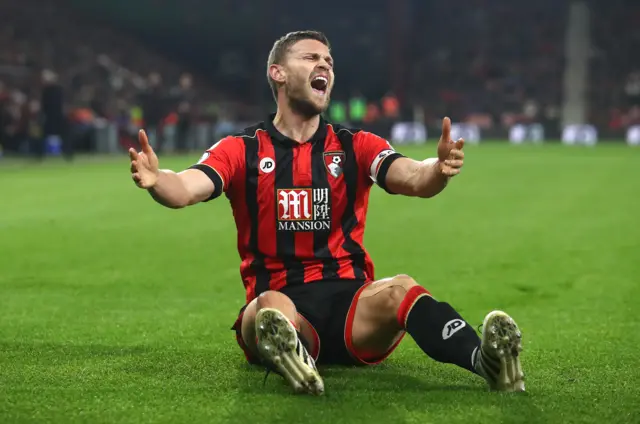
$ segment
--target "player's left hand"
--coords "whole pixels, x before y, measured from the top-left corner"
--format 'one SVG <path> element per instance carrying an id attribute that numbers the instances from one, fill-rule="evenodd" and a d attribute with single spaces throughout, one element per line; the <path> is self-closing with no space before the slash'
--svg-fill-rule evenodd
<path id="1" fill-rule="evenodd" d="M 437 147 L 438 161 L 438 166 L 440 173 L 448 177 L 451 177 L 459 174 L 463 165 L 464 154 L 463 150 L 464 140 L 461 138 L 454 142 L 450 137 L 451 125 L 451 121 L 447 116 L 443 120 L 442 133 Z"/>

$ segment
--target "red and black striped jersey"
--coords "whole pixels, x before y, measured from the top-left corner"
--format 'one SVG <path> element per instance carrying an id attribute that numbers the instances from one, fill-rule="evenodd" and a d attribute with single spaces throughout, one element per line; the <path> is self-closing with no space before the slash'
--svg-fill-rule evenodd
<path id="1" fill-rule="evenodd" d="M 391 163 L 400 156 L 385 139 L 365 131 L 350 129 L 321 120 L 318 130 L 310 140 L 304 143 L 299 143 L 281 134 L 272 124 L 272 114 L 267 121 L 246 129 L 240 134 L 224 138 L 207 150 L 197 164 L 190 167 L 202 171 L 213 181 L 215 189 L 208 201 L 225 193 L 231 204 L 237 230 L 237 246 L 241 259 L 240 272 L 246 291 L 247 303 L 266 290 L 278 290 L 287 285 L 302 284 L 332 279 L 356 279 L 369 282 L 374 279 L 374 265 L 363 244 L 370 189 L 375 182 L 386 191 L 385 177 Z"/>

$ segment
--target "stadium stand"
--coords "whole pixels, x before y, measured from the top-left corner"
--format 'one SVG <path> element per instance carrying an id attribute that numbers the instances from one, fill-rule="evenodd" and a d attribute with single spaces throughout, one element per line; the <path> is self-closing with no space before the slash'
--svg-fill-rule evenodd
<path id="1" fill-rule="evenodd" d="M 273 106 L 263 72 L 266 55 L 274 39 L 291 30 L 317 27 L 314 9 L 287 7 L 287 0 L 275 0 L 269 5 L 221 1 L 215 6 L 201 0 L 166 0 L 160 9 L 154 0 L 136 0 L 134 13 L 125 14 L 130 2 L 97 0 L 90 5 L 79 1 L 27 0 L 16 2 L 1 0 L 0 5 L 0 143 L 9 151 L 29 150 L 24 140 L 39 139 L 48 132 L 43 119 L 43 88 L 46 79 L 63 89 L 64 116 L 71 122 L 71 138 L 84 138 L 73 145 L 81 150 L 94 150 L 95 141 L 85 140 L 85 127 L 113 123 L 126 139 L 141 125 L 153 130 L 167 124 L 184 124 L 177 131 L 189 131 L 195 122 L 217 125 L 209 139 L 242 123 L 262 118 Z M 541 122 L 550 137 L 560 135 L 567 3 L 550 0 L 526 1 L 489 0 L 420 2 L 372 0 L 365 11 L 355 3 L 327 0 L 323 7 L 343 11 L 324 22 L 321 28 L 338 48 L 333 51 L 339 76 L 333 99 L 347 105 L 364 96 L 364 124 L 385 118 L 421 121 L 434 127 L 445 114 L 478 126 L 486 137 L 503 137 L 514 123 Z M 630 0 L 616 0 L 592 5 L 593 54 L 590 77 L 589 120 L 600 128 L 620 133 L 629 125 L 640 121 L 640 64 L 632 52 L 640 42 L 638 12 L 625 13 Z M 145 34 L 155 34 L 155 44 L 145 42 Z M 522 25 L 523 19 L 534 20 L 538 25 Z M 238 23 L 252 31 L 236 31 Z M 633 35 L 621 37 L 622 28 Z M 352 16 L 359 16 L 355 31 Z"/>
<path id="2" fill-rule="evenodd" d="M 519 122 L 548 120 L 555 121 L 560 104 L 563 58 L 563 27 L 566 17 L 566 6 L 564 2 L 543 1 L 537 2 L 520 2 L 515 8 L 513 2 L 477 0 L 472 2 L 421 2 L 418 19 L 428 23 L 416 29 L 422 31 L 423 37 L 415 37 L 412 50 L 422 52 L 414 64 L 410 78 L 414 102 L 420 104 L 426 111 L 428 120 L 437 120 L 443 114 L 466 117 L 486 130 Z M 539 25 L 521 26 L 522 19 L 533 17 Z"/>
<path id="3" fill-rule="evenodd" d="M 593 50 L 590 71 L 590 110 L 589 119 L 594 125 L 613 134 L 620 135 L 629 125 L 640 124 L 640 58 L 634 52 L 640 51 L 640 13 L 634 0 L 612 0 L 605 2 L 591 2 L 592 24 L 591 34 Z"/>

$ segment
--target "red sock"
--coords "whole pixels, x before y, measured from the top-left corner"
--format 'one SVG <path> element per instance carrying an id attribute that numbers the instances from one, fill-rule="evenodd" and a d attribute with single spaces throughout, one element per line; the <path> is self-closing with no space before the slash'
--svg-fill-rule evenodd
<path id="1" fill-rule="evenodd" d="M 408 315 L 411 310 L 420 297 L 427 296 L 431 296 L 430 292 L 424 288 L 420 286 L 414 286 L 407 292 L 402 302 L 401 303 L 397 313 L 397 321 L 401 328 L 405 329 Z"/>

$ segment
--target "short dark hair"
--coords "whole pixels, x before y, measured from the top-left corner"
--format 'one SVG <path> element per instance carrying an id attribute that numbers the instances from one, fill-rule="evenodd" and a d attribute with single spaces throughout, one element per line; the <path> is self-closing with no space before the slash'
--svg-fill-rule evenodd
<path id="1" fill-rule="evenodd" d="M 277 83 L 269 76 L 269 69 L 272 64 L 280 64 L 284 61 L 286 54 L 293 45 L 300 41 L 309 39 L 318 41 L 331 48 L 328 38 L 321 31 L 307 30 L 299 31 L 291 32 L 276 40 L 268 56 L 267 69 L 267 78 L 275 100 L 277 101 Z"/>

